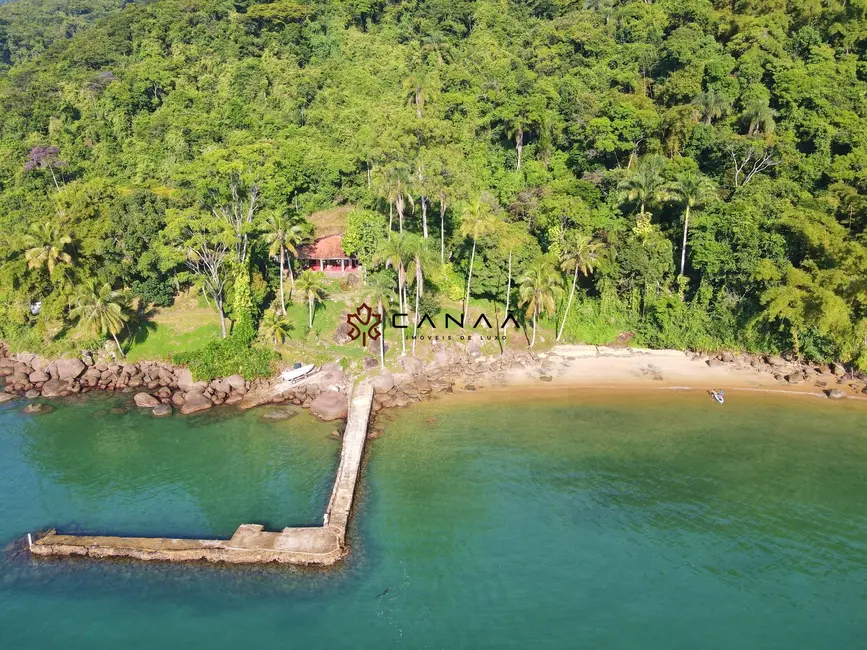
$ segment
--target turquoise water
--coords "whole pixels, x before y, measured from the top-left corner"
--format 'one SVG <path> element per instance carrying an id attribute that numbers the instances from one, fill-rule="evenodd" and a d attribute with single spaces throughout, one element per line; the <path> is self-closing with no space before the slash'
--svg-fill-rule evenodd
<path id="1" fill-rule="evenodd" d="M 19 404 L 0 406 L 0 546 L 0 648 L 47 642 L 70 648 L 373 648 L 841 648 L 863 647 L 867 634 L 867 410 L 861 404 L 733 393 L 722 408 L 695 392 L 602 396 L 584 393 L 560 397 L 435 401 L 389 415 L 384 435 L 371 444 L 351 536 L 353 551 L 343 567 L 329 571 L 274 567 L 254 568 L 33 559 L 19 550 L 22 533 L 53 525 L 65 531 L 153 535 L 230 535 L 238 523 L 319 524 L 337 461 L 338 444 L 326 435 L 333 428 L 302 415 L 284 423 L 264 423 L 255 411 L 230 417 L 213 410 L 199 417 L 154 420 L 147 412 L 110 413 L 115 403 L 104 399 L 65 404 L 47 416 L 23 416 Z"/>

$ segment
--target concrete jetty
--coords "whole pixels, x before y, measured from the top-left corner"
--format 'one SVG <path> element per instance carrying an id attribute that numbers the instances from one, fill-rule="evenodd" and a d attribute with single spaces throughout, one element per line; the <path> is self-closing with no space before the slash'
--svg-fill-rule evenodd
<path id="1" fill-rule="evenodd" d="M 143 560 L 170 561 L 204 561 L 238 563 L 261 563 L 274 562 L 292 564 L 329 566 L 339 561 L 347 554 L 346 533 L 362 459 L 373 397 L 372 386 L 366 380 L 352 390 L 347 426 L 344 433 L 340 461 L 322 527 L 290 527 L 278 532 L 265 531 L 259 524 L 241 524 L 229 540 L 64 535 L 52 530 L 33 542 L 30 551 L 34 556 L 86 556 L 94 558 L 122 557 Z"/>

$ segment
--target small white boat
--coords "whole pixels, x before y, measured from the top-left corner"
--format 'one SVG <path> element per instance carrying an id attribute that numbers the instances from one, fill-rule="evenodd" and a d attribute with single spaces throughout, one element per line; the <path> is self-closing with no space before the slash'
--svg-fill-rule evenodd
<path id="1" fill-rule="evenodd" d="M 720 391 L 712 390 L 711 393 L 712 397 L 720 404 L 724 404 L 724 393 L 721 389 Z"/>
<path id="2" fill-rule="evenodd" d="M 281 373 L 281 380 L 293 382 L 302 378 L 311 372 L 315 367 L 312 363 L 307 365 L 303 365 L 299 367 L 288 370 Z"/>

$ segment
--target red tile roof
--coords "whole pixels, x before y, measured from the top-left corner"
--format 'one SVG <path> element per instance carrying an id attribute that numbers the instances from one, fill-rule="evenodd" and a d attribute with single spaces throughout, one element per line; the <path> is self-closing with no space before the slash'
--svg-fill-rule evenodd
<path id="1" fill-rule="evenodd" d="M 343 250 L 342 245 L 342 235 L 337 234 L 316 239 L 313 244 L 301 247 L 299 251 L 299 257 L 303 259 L 331 259 L 350 258 Z"/>

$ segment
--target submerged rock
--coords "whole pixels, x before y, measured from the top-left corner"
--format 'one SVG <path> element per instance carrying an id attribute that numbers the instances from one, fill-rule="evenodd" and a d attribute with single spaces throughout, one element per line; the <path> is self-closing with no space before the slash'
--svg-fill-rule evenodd
<path id="1" fill-rule="evenodd" d="M 844 392 L 838 389 L 829 389 L 824 391 L 828 398 L 834 400 L 838 400 L 846 398 L 846 396 Z"/>
<path id="2" fill-rule="evenodd" d="M 299 409 L 288 407 L 270 408 L 262 415 L 262 420 L 269 420 L 280 421 L 290 419 L 299 413 Z"/>
<path id="3" fill-rule="evenodd" d="M 156 417 L 167 417 L 173 415 L 173 410 L 171 406 L 167 404 L 157 404 L 152 410 L 152 415 Z"/>
<path id="4" fill-rule="evenodd" d="M 15 396 L 9 393 L 1 392 L 0 393 L 0 404 L 8 402 L 14 399 Z"/>
<path id="5" fill-rule="evenodd" d="M 31 403 L 26 406 L 22 409 L 22 413 L 27 414 L 44 414 L 49 413 L 55 410 L 54 407 L 47 405 L 39 403 Z"/>

